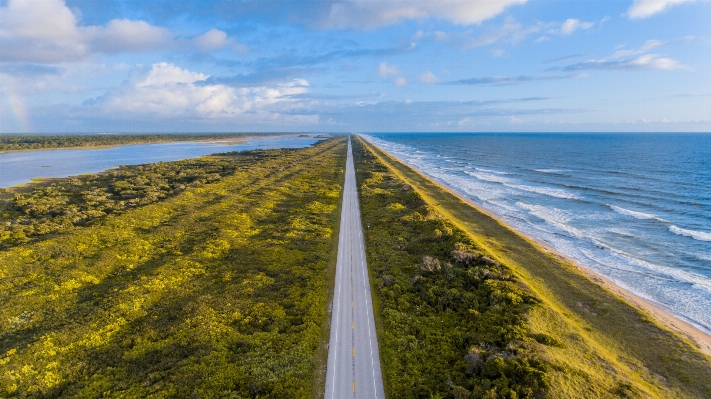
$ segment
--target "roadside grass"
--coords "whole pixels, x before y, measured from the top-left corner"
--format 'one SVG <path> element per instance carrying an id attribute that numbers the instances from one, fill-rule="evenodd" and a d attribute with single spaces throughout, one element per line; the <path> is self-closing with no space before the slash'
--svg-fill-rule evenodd
<path id="1" fill-rule="evenodd" d="M 314 369 L 315 373 L 311 399 L 322 399 L 325 394 L 325 389 L 328 359 L 328 353 L 330 337 L 330 325 L 332 313 L 332 304 L 333 300 L 338 253 L 340 225 L 343 197 L 343 190 L 341 190 L 336 203 L 338 205 L 334 215 L 335 220 L 335 224 L 333 228 L 333 233 L 332 245 L 327 267 L 324 271 L 327 285 L 326 294 L 327 299 L 324 310 L 324 318 L 321 330 L 321 340 L 316 355 L 316 360 Z M 338 150 L 343 152 L 343 156 L 339 160 L 337 167 L 345 179 L 346 153 L 347 145 Z"/>
<path id="2" fill-rule="evenodd" d="M 233 173 L 153 203 L 105 216 L 88 226 L 76 228 L 17 245 L 0 252 L 0 397 L 130 397 L 244 397 L 304 398 L 312 394 L 326 320 L 331 254 L 337 234 L 338 202 L 342 186 L 345 138 L 336 138 L 302 150 L 274 150 L 229 154 L 213 158 L 218 162 L 237 158 L 241 165 Z"/>
<path id="3" fill-rule="evenodd" d="M 522 289 L 539 302 L 527 310 L 526 325 L 528 335 L 541 343 L 533 349 L 549 366 L 545 372 L 548 385 L 547 398 L 601 398 L 612 397 L 635 398 L 711 398 L 711 360 L 686 338 L 658 323 L 649 315 L 602 287 L 571 264 L 518 234 L 449 191 L 365 141 L 355 140 L 374 157 L 371 162 L 382 164 L 398 179 L 412 187 L 428 206 L 464 232 L 477 248 L 513 271 Z M 436 365 L 442 374 L 453 366 L 446 364 Z M 390 397 L 410 397 L 399 392 L 391 392 Z M 457 397 L 456 392 L 446 397 Z"/>

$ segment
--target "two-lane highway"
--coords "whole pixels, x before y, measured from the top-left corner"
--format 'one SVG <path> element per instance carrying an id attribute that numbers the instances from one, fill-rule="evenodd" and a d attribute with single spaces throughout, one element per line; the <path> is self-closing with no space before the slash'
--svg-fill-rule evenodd
<path id="1" fill-rule="evenodd" d="M 350 139 L 349 138 L 340 230 L 337 265 L 332 314 L 325 394 L 326 399 L 358 398 L 369 399 L 384 399 L 384 392 L 371 296 L 371 290 L 365 258 L 363 235 Z"/>

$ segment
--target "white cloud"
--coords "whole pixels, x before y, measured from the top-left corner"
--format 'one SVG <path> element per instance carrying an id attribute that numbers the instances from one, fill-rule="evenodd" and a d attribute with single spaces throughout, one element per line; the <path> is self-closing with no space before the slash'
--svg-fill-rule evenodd
<path id="1" fill-rule="evenodd" d="M 420 75 L 419 80 L 424 83 L 437 83 L 441 82 L 441 79 L 439 78 L 430 71 L 428 71 Z"/>
<path id="2" fill-rule="evenodd" d="M 501 27 L 490 30 L 478 37 L 466 39 L 463 46 L 464 49 L 470 49 L 489 45 L 501 42 L 515 44 L 521 41 L 528 35 L 539 32 L 545 27 L 549 25 L 541 23 L 528 27 L 523 26 L 512 17 L 507 17 L 504 24 Z"/>
<path id="3" fill-rule="evenodd" d="M 405 78 L 401 77 L 397 77 L 399 78 L 396 78 L 395 83 L 398 86 L 405 86 L 409 83 L 408 82 Z"/>
<path id="4" fill-rule="evenodd" d="M 138 52 L 153 51 L 168 47 L 174 35 L 166 28 L 152 26 L 146 22 L 141 20 L 135 21 L 124 19 L 115 19 L 110 21 L 105 27 L 101 26 L 92 26 L 81 28 L 83 39 L 89 43 L 93 51 L 105 53 Z"/>
<path id="5" fill-rule="evenodd" d="M 647 54 L 626 62 L 626 63 L 630 68 L 647 69 L 666 70 L 687 69 L 675 60 L 654 54 Z"/>
<path id="6" fill-rule="evenodd" d="M 441 31 L 435 31 L 434 34 L 435 39 L 439 41 L 445 41 L 449 40 L 450 36 L 446 33 Z"/>
<path id="7" fill-rule="evenodd" d="M 658 54 L 649 54 L 651 50 L 674 43 L 676 41 L 670 41 L 648 40 L 638 48 L 624 49 L 624 46 L 617 46 L 615 52 L 608 56 L 598 59 L 593 59 L 569 65 L 563 68 L 551 68 L 551 70 L 558 70 L 577 71 L 589 69 L 616 70 L 690 70 L 689 67 L 681 64 L 676 60 L 662 56 Z"/>
<path id="8" fill-rule="evenodd" d="M 202 51 L 211 51 L 232 45 L 233 45 L 235 50 L 240 51 L 245 51 L 246 49 L 242 44 L 235 43 L 233 39 L 229 38 L 225 32 L 216 29 L 212 29 L 203 34 L 199 35 L 192 40 L 196 47 Z"/>
<path id="9" fill-rule="evenodd" d="M 60 0 L 37 1 L 27 0 L 10 0 L 6 7 L 0 7 L 0 57 L 5 61 L 54 62 L 86 57 L 88 53 L 88 46 L 82 39 L 82 34 L 77 26 L 77 18 Z"/>
<path id="10" fill-rule="evenodd" d="M 419 19 L 434 18 L 446 20 L 459 25 L 478 24 L 499 14 L 509 6 L 526 3 L 528 0 L 486 0 L 482 1 L 464 0 L 440 0 L 436 1 L 404 0 L 375 1 L 371 0 L 345 0 L 332 3 L 321 22 L 322 26 L 328 28 L 341 28 L 370 29 L 393 24 L 406 19 Z"/>
<path id="11" fill-rule="evenodd" d="M 211 30 L 203 34 L 196 37 L 194 41 L 201 49 L 208 50 L 212 50 L 221 48 L 229 44 L 229 40 L 226 33 L 222 31 L 215 29 L 211 29 Z"/>
<path id="12" fill-rule="evenodd" d="M 260 87 L 236 88 L 220 84 L 206 84 L 208 75 L 183 69 L 172 64 L 162 62 L 153 65 L 147 72 L 134 74 L 130 81 L 98 98 L 87 102 L 87 107 L 96 107 L 100 112 L 109 117 L 133 118 L 138 117 L 159 117 L 173 119 L 222 119 L 239 117 L 241 121 L 247 118 L 251 121 L 283 119 L 291 118 L 281 111 L 300 105 L 290 96 L 307 92 L 309 83 L 301 78 L 272 87 Z"/>
<path id="13" fill-rule="evenodd" d="M 647 54 L 632 59 L 612 60 L 607 59 L 595 60 L 590 60 L 570 65 L 562 69 L 569 71 L 576 71 L 590 69 L 617 70 L 668 70 L 689 69 L 687 66 L 681 65 L 678 61 L 655 54 Z"/>
<path id="14" fill-rule="evenodd" d="M 386 62 L 382 62 L 379 66 L 378 69 L 378 73 L 379 77 L 386 77 L 390 75 L 396 75 L 400 72 L 396 66 L 388 66 Z"/>
<path id="15" fill-rule="evenodd" d="M 487 52 L 493 57 L 501 57 L 507 54 L 507 51 L 500 49 L 494 49 Z"/>
<path id="16" fill-rule="evenodd" d="M 29 62 L 46 63 L 73 62 L 83 60 L 97 53 L 145 52 L 175 48 L 195 48 L 208 51 L 234 44 L 236 50 L 244 50 L 223 32 L 213 29 L 191 40 L 179 37 L 176 33 L 162 27 L 158 27 L 141 20 L 115 19 L 110 21 L 104 26 L 80 26 L 78 17 L 66 6 L 63 0 L 10 0 L 6 6 L 0 8 L 0 59 L 9 62 Z"/>
<path id="17" fill-rule="evenodd" d="M 616 58 L 627 57 L 642 54 L 647 52 L 658 47 L 668 44 L 668 42 L 664 42 L 657 40 L 647 40 L 641 47 L 632 49 L 623 50 L 619 50 L 612 54 L 609 58 Z"/>
<path id="18" fill-rule="evenodd" d="M 586 22 L 571 18 L 566 20 L 561 27 L 561 34 L 568 35 L 579 29 L 585 30 L 593 27 L 594 23 L 590 22 Z"/>
<path id="19" fill-rule="evenodd" d="M 647 18 L 653 15 L 661 12 L 673 6 L 694 1 L 695 0 L 635 0 L 627 12 L 628 17 L 632 19 Z"/>

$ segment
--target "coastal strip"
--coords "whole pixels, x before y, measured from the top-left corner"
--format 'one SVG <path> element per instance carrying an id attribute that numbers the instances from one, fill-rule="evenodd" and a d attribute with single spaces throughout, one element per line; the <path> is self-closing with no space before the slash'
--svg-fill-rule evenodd
<path id="1" fill-rule="evenodd" d="M 622 297 L 629 302 L 649 313 L 659 322 L 674 330 L 679 332 L 696 343 L 704 353 L 711 355 L 711 334 L 701 329 L 688 320 L 678 315 L 658 302 L 645 298 L 628 289 L 621 286 L 610 279 L 582 265 L 571 257 L 563 255 L 541 240 L 522 234 L 509 226 L 496 215 L 481 207 L 468 197 L 460 193 L 457 189 L 439 181 L 435 181 L 418 171 L 418 174 L 447 191 L 452 195 L 467 203 L 481 213 L 486 215 L 490 218 L 528 240 L 534 242 L 543 251 L 575 267 L 582 273 L 607 289 Z M 369 142 L 392 158 L 409 167 L 416 170 L 401 158 L 387 152 L 373 143 Z"/>
<path id="2" fill-rule="evenodd" d="M 711 359 L 700 350 L 699 346 L 677 331 L 671 330 L 650 312 L 631 303 L 623 295 L 600 284 L 600 280 L 571 262 L 518 233 L 450 190 L 440 185 L 360 137 L 358 142 L 369 151 L 398 178 L 412 187 L 432 209 L 467 233 L 473 242 L 494 260 L 511 268 L 524 289 L 540 301 L 538 305 L 531 308 L 527 317 L 527 325 L 532 336 L 540 334 L 550 337 L 555 344 L 536 349 L 553 367 L 547 372 L 551 397 L 564 397 L 579 396 L 583 393 L 594 396 L 623 392 L 634 397 L 703 397 L 711 395 Z"/>

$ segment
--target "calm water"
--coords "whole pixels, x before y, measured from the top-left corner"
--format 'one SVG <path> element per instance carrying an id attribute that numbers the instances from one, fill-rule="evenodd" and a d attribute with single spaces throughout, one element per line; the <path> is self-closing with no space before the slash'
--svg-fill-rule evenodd
<path id="1" fill-rule="evenodd" d="M 436 180 L 449 186 L 500 218 L 519 231 L 540 241 L 641 296 L 660 304 L 706 331 L 711 333 L 711 134 L 372 134 L 366 138 Z"/>
<path id="2" fill-rule="evenodd" d="M 241 139 L 242 144 L 229 144 L 225 142 L 179 142 L 117 146 L 103 149 L 64 149 L 0 153 L 0 187 L 9 187 L 30 182 L 32 178 L 47 177 L 64 177 L 82 174 L 95 173 L 123 165 L 132 165 L 184 159 L 217 153 L 257 149 L 290 148 L 300 148 L 309 146 L 322 139 L 310 136 L 305 137 L 289 136 L 270 136 Z"/>

